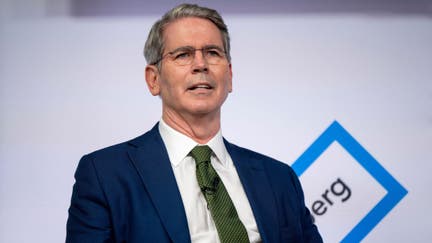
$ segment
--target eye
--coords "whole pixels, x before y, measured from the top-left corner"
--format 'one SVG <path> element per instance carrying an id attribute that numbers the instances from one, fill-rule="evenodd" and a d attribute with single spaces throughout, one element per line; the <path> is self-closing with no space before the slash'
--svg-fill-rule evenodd
<path id="1" fill-rule="evenodd" d="M 205 50 L 205 52 L 206 56 L 217 57 L 222 57 L 222 54 L 220 50 L 216 49 L 209 49 Z"/>
<path id="2" fill-rule="evenodd" d="M 191 51 L 179 51 L 174 53 L 173 52 L 173 56 L 175 60 L 180 59 L 185 59 L 191 57 L 192 55 Z"/>

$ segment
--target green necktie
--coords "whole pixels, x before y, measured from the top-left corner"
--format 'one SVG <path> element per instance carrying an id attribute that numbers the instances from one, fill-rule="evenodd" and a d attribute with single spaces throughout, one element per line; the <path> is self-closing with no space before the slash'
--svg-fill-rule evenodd
<path id="1" fill-rule="evenodd" d="M 222 243 L 238 243 L 249 242 L 246 230 L 239 218 L 235 208 L 223 183 L 214 169 L 210 162 L 210 158 L 212 151 L 210 147 L 206 145 L 202 146 L 197 146 L 189 153 L 196 160 L 196 174 L 198 183 L 205 198 L 218 232 L 219 237 Z"/>

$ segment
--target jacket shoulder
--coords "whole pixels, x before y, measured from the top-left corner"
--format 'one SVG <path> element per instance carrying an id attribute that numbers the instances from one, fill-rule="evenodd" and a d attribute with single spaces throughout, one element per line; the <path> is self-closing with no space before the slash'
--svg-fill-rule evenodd
<path id="1" fill-rule="evenodd" d="M 156 139 L 160 136 L 157 129 L 157 123 L 152 129 L 141 135 L 132 139 L 113 145 L 103 148 L 97 150 L 89 153 L 83 156 L 83 158 L 89 158 L 93 160 L 97 160 L 109 161 L 115 160 L 115 158 L 126 156 L 129 149 L 144 146 L 149 143 L 150 139 Z"/>
<path id="2" fill-rule="evenodd" d="M 281 169 L 287 169 L 291 170 L 291 167 L 287 164 L 279 160 L 273 158 L 269 156 L 263 154 L 243 147 L 233 144 L 227 142 L 228 146 L 230 146 L 232 151 L 233 150 L 234 150 L 243 155 L 247 156 L 252 159 L 257 160 L 262 162 L 264 166 L 269 168 L 270 169 L 276 169 L 274 170 Z"/>

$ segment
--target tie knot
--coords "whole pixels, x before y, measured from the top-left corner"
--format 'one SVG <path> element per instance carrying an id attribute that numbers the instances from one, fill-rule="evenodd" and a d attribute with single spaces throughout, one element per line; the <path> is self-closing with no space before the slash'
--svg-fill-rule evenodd
<path id="1" fill-rule="evenodd" d="M 191 150 L 190 155 L 195 159 L 196 163 L 209 162 L 210 162 L 210 158 L 212 151 L 210 147 L 206 145 L 202 145 L 204 146 L 196 146 Z"/>

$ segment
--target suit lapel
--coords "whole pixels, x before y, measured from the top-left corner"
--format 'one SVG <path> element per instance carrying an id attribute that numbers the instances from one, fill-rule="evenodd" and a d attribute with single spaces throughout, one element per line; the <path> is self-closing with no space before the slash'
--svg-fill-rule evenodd
<path id="1" fill-rule="evenodd" d="M 263 165 L 261 161 L 253 157 L 248 153 L 246 153 L 242 150 L 224 140 L 227 149 L 234 163 L 244 189 L 249 201 L 263 242 L 279 242 L 278 222 L 277 215 L 276 206 L 273 193 Z"/>
<path id="2" fill-rule="evenodd" d="M 129 143 L 136 147 L 129 150 L 129 155 L 140 176 L 147 191 L 169 235 L 173 242 L 191 242 L 188 226 L 183 204 L 165 147 L 158 130 L 158 123 L 150 131 L 142 136 L 135 139 Z"/>

